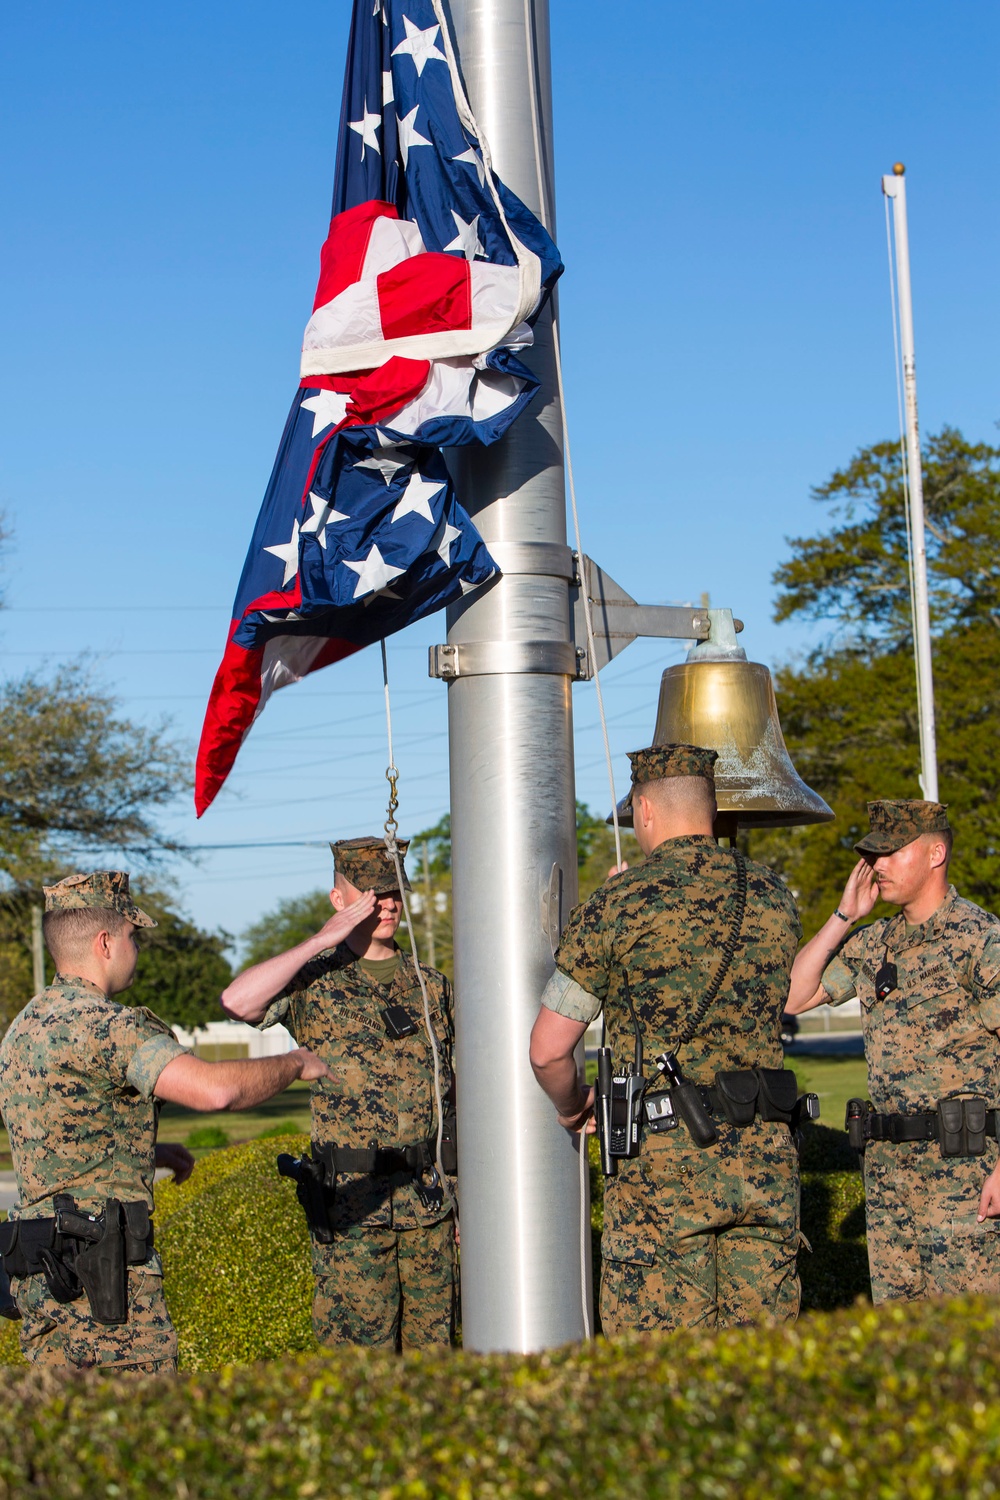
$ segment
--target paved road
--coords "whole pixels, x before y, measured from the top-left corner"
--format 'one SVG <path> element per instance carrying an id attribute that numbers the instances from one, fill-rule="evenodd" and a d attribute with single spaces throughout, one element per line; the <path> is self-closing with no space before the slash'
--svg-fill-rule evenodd
<path id="1" fill-rule="evenodd" d="M 785 1044 L 785 1054 L 790 1057 L 811 1055 L 818 1057 L 862 1057 L 864 1053 L 862 1032 L 821 1032 L 801 1034 L 789 1043 Z"/>

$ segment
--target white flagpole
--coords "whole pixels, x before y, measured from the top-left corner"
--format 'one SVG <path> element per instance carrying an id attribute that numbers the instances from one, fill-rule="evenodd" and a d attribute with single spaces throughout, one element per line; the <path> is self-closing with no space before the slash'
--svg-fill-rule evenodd
<path id="1" fill-rule="evenodd" d="M 904 165 L 896 163 L 891 174 L 882 177 L 882 191 L 892 201 L 901 354 L 902 358 L 905 412 L 906 458 L 909 492 L 914 648 L 916 667 L 921 759 L 920 783 L 925 799 L 938 801 L 938 784 L 934 696 L 922 477 L 918 416 Z"/>

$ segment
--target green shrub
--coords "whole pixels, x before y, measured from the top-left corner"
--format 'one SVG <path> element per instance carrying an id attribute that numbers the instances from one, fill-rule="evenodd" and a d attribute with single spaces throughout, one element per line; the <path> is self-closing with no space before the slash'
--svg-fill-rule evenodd
<path id="1" fill-rule="evenodd" d="M 997 1496 L 1000 1461 L 1000 1310 L 994 1300 L 972 1299 L 810 1314 L 796 1325 L 765 1325 L 717 1334 L 689 1331 L 523 1357 L 436 1353 L 403 1356 L 353 1349 L 262 1365 L 146 1381 L 19 1372 L 8 1377 L 0 1423 L 0 1492 L 5 1498 L 57 1495 L 66 1500 L 115 1495 L 134 1500 L 290 1500 L 365 1497 L 377 1500 L 514 1500 L 588 1493 L 630 1500 L 779 1500 L 959 1496 L 979 1500 Z"/>
<path id="2" fill-rule="evenodd" d="M 228 1134 L 222 1127 L 215 1125 L 204 1125 L 196 1128 L 189 1132 L 186 1143 L 193 1150 L 201 1149 L 212 1150 L 228 1147 L 230 1143 L 230 1138 Z"/>
<path id="3" fill-rule="evenodd" d="M 167 1301 L 178 1330 L 182 1369 L 209 1370 L 231 1362 L 249 1362 L 315 1349 L 310 1317 L 312 1290 L 308 1234 L 292 1183 L 277 1176 L 274 1158 L 282 1150 L 298 1155 L 309 1145 L 306 1135 L 265 1136 L 248 1143 L 214 1152 L 199 1162 L 189 1182 L 179 1187 L 167 1180 L 156 1191 L 156 1242 L 164 1262 Z M 815 1125 L 807 1131 L 803 1165 L 803 1227 L 813 1249 L 800 1257 L 804 1309 L 834 1309 L 868 1294 L 862 1187 L 855 1157 L 842 1132 Z M 595 1301 L 600 1278 L 600 1234 L 603 1223 L 603 1185 L 594 1137 L 590 1137 L 591 1211 Z M 24 1364 L 17 1341 L 17 1325 L 0 1319 L 0 1366 Z"/>
<path id="4" fill-rule="evenodd" d="M 308 1145 L 308 1137 L 297 1134 L 254 1141 L 214 1153 L 200 1162 L 187 1184 L 160 1183 L 156 1195 L 156 1243 L 163 1259 L 168 1306 L 178 1330 L 181 1366 L 192 1370 L 215 1369 L 226 1362 L 271 1359 L 289 1352 L 316 1349 L 311 1327 L 312 1281 L 308 1235 L 304 1215 L 295 1197 L 294 1184 L 278 1176 L 274 1159 L 281 1150 L 299 1155 Z"/>

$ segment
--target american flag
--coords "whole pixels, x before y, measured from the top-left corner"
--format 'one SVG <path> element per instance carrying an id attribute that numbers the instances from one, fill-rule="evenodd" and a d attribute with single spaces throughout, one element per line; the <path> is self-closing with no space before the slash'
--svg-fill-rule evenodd
<path id="1" fill-rule="evenodd" d="M 516 354 L 532 342 L 531 326 L 562 268 L 557 248 L 535 216 L 498 180 L 463 87 L 441 0 L 355 0 L 338 141 L 333 216 L 322 251 L 318 288 L 303 342 L 301 375 L 240 579 L 227 646 L 210 695 L 197 759 L 196 806 L 199 817 L 212 802 L 271 692 L 360 649 L 457 599 L 495 576 L 496 566 L 454 491 L 440 448 L 497 441 L 533 397 L 538 383 Z"/>

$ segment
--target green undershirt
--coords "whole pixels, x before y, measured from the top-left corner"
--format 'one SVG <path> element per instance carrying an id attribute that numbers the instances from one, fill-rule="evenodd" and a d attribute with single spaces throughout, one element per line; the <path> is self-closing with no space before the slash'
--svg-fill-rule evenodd
<path id="1" fill-rule="evenodd" d="M 401 956 L 398 951 L 389 958 L 380 960 L 358 959 L 359 966 L 374 982 L 387 987 L 392 983 L 400 964 Z"/>

